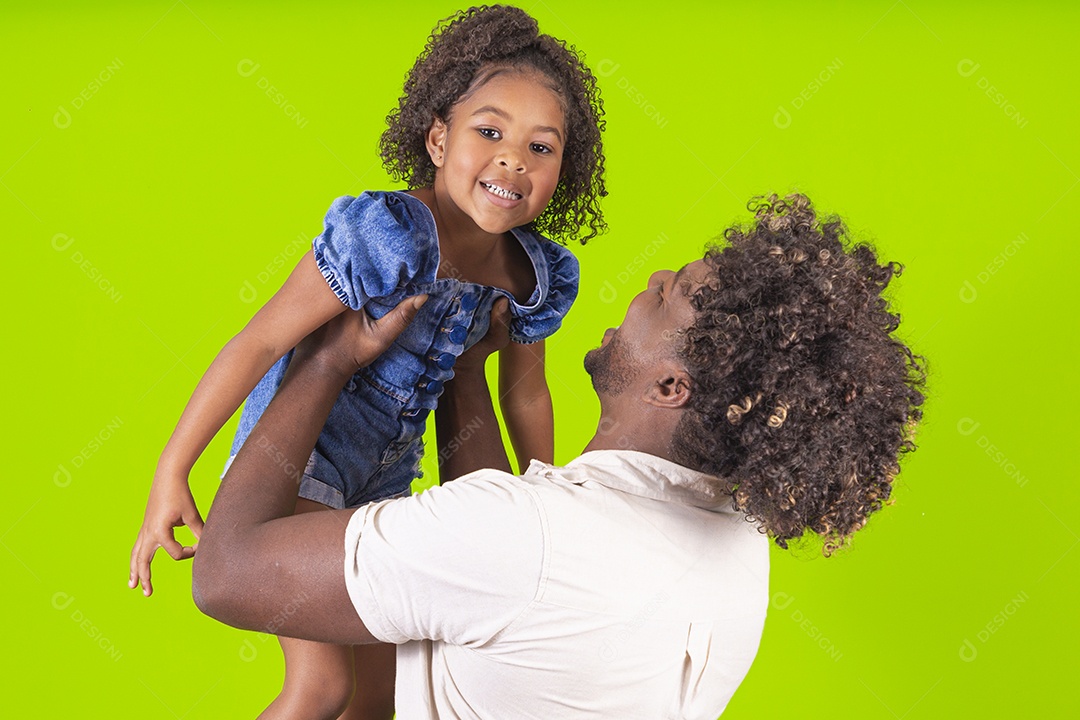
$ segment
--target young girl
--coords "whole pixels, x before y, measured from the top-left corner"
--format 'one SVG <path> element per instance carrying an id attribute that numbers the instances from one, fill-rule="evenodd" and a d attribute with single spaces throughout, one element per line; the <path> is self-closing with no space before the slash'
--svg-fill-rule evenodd
<path id="1" fill-rule="evenodd" d="M 300 480 L 297 511 L 351 507 L 409 492 L 411 481 L 418 476 L 424 427 L 458 356 L 486 333 L 493 302 L 508 298 L 513 342 L 500 355 L 500 403 L 519 464 L 553 460 L 553 417 L 544 371 L 544 339 L 556 331 L 577 294 L 578 264 L 570 252 L 539 234 L 584 242 L 606 229 L 597 203 L 603 194 L 602 108 L 593 74 L 563 42 L 539 33 L 535 20 L 519 9 L 498 6 L 465 10 L 436 29 L 407 78 L 398 108 L 390 114 L 380 147 L 386 168 L 410 189 L 406 192 L 369 192 L 333 201 L 323 230 L 280 290 L 222 350 L 198 385 L 158 463 L 143 524 L 132 554 L 129 585 L 151 595 L 150 563 L 158 546 L 175 559 L 190 558 L 196 549 L 179 545 L 171 528 L 187 524 L 198 538 L 202 522 L 186 481 L 191 468 L 208 443 L 247 396 L 231 454 L 237 453 L 280 384 L 296 343 L 347 307 L 381 317 L 407 295 L 430 296 L 413 323 L 378 361 L 358 372 L 342 391 Z M 262 717 L 336 717 L 348 707 L 348 717 L 391 717 L 394 651 L 390 645 L 359 649 L 281 638 L 287 666 L 284 688 Z M 363 686 L 351 706 L 355 677 Z"/>

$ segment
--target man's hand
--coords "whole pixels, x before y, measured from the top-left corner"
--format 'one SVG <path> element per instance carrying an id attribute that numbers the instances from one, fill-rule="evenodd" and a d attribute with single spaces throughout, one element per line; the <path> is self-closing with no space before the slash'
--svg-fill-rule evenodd
<path id="1" fill-rule="evenodd" d="M 503 444 L 484 371 L 486 359 L 509 344 L 509 302 L 501 297 L 493 306 L 488 334 L 460 357 L 455 365 L 455 377 L 447 384 L 435 412 L 440 484 L 482 468 L 492 468 L 512 472 Z"/>
<path id="2" fill-rule="evenodd" d="M 487 359 L 490 355 L 503 349 L 510 343 L 509 332 L 510 313 L 508 299 L 500 297 L 492 306 L 489 328 L 484 337 L 460 356 L 455 366 L 455 377 L 464 373 L 480 371 L 482 374 Z"/>
<path id="3" fill-rule="evenodd" d="M 380 319 L 374 320 L 363 310 L 343 312 L 312 333 L 297 346 L 293 361 L 309 357 L 330 371 L 343 376 L 351 376 L 357 369 L 367 366 L 384 352 L 412 321 L 419 310 L 427 300 L 428 295 L 418 295 L 404 300 Z"/>

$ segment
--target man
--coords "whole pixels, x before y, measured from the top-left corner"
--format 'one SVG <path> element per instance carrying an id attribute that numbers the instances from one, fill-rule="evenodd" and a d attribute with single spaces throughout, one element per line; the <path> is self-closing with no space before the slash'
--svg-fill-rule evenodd
<path id="1" fill-rule="evenodd" d="M 397 713 L 401 718 L 718 717 L 748 670 L 759 642 L 767 605 L 768 533 L 782 546 L 809 531 L 822 537 L 826 554 L 848 539 L 888 497 L 900 453 L 913 447 L 910 438 L 922 401 L 920 360 L 891 335 L 899 321 L 880 296 L 897 267 L 879 265 L 870 248 L 848 248 L 839 220 L 818 221 L 806 197 L 772 198 L 755 205 L 756 223 L 724 233 L 728 243 L 676 272 L 658 271 L 630 304 L 624 320 L 584 360 L 602 406 L 597 431 L 581 456 L 562 469 L 535 461 L 523 476 L 510 475 L 483 373 L 483 358 L 507 338 L 497 317 L 488 338 L 461 358 L 436 414 L 441 446 L 460 449 L 443 454 L 443 480 L 488 467 L 414 497 L 380 502 L 354 510 L 292 515 L 298 475 L 340 388 L 357 368 L 378 355 L 408 323 L 422 299 L 410 299 L 376 323 L 363 314 L 343 316 L 298 347 L 289 375 L 223 482 L 206 524 L 193 570 L 195 601 L 204 612 L 238 627 L 342 644 L 378 641 L 398 643 Z"/>

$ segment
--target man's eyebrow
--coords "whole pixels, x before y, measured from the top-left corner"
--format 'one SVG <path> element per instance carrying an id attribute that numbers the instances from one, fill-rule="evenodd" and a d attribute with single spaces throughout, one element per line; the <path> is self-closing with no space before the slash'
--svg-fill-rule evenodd
<path id="1" fill-rule="evenodd" d="M 495 115 L 509 122 L 512 121 L 511 116 L 503 110 L 495 106 L 487 105 L 479 108 L 470 115 L 475 116 L 486 113 Z M 561 143 L 563 140 L 562 133 L 556 128 L 551 126 L 536 126 L 534 131 L 549 133 L 555 135 Z"/>
<path id="2" fill-rule="evenodd" d="M 687 267 L 685 264 L 684 266 L 677 271 L 673 279 L 673 283 L 672 284 L 673 288 L 678 287 L 682 287 L 678 284 L 680 283 L 680 279 L 683 275 Z M 686 288 L 681 288 L 684 294 L 686 294 Z"/>
<path id="3" fill-rule="evenodd" d="M 679 279 L 685 269 L 685 265 L 672 276 L 671 283 L 671 292 L 673 292 L 679 288 Z M 667 284 L 666 282 L 660 284 L 659 290 L 661 297 L 666 299 L 668 297 Z"/>

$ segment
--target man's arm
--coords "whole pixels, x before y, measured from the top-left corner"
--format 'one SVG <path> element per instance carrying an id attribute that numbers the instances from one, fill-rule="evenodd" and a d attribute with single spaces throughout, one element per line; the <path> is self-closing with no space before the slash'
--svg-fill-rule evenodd
<path id="1" fill-rule="evenodd" d="M 484 370 L 487 357 L 509 344 L 509 308 L 506 299 L 500 299 L 493 306 L 489 330 L 486 336 L 461 356 L 456 364 L 454 378 L 446 385 L 435 412 L 440 485 L 479 469 L 490 468 L 512 473 L 501 435 Z"/>
<path id="2" fill-rule="evenodd" d="M 351 603 L 344 581 L 344 529 L 354 510 L 294 514 L 298 487 L 307 459 L 339 393 L 351 374 L 380 355 L 411 321 L 422 301 L 411 297 L 377 322 L 362 312 L 345 312 L 311 335 L 297 349 L 281 387 L 238 454 L 225 477 L 208 516 L 193 566 L 193 596 L 200 610 L 225 623 L 242 628 L 339 644 L 375 642 Z"/>

